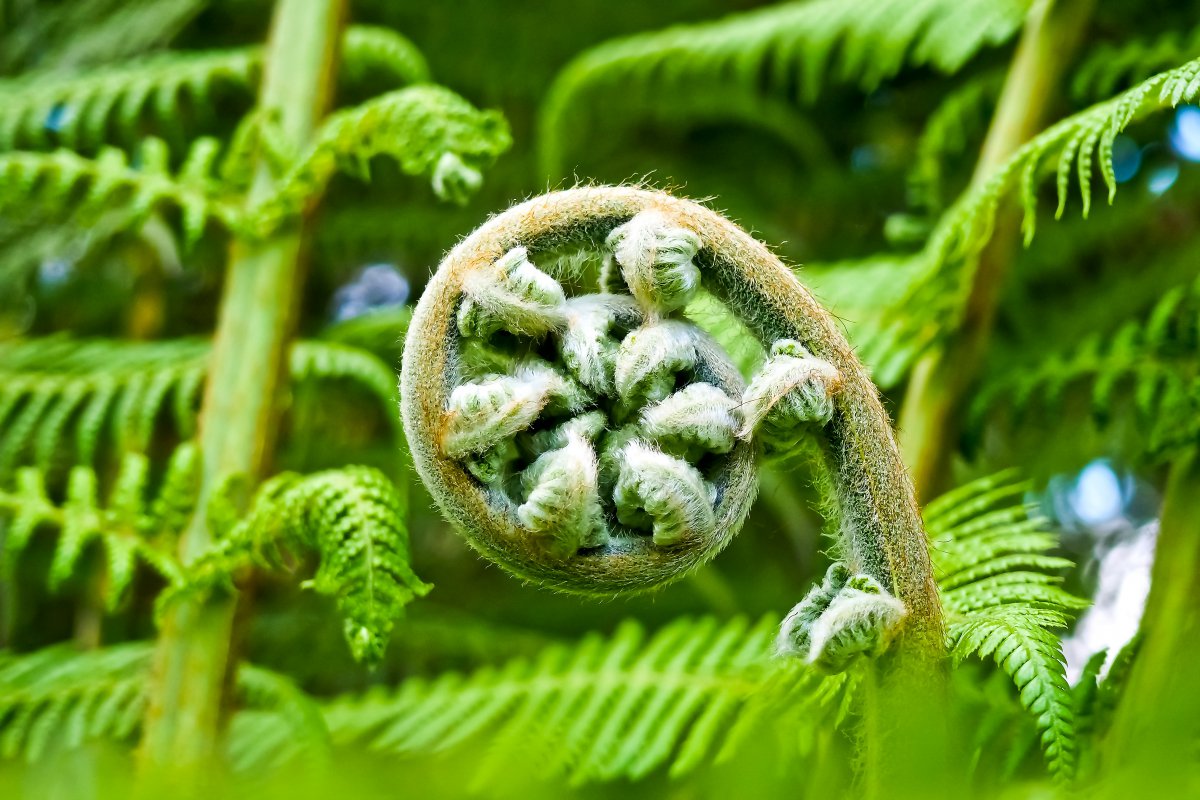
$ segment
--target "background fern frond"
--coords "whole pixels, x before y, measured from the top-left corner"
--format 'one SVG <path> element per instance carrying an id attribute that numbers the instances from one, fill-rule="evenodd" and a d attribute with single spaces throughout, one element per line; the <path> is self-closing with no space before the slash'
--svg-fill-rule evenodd
<path id="1" fill-rule="evenodd" d="M 28 654 L 0 654 L 0 757 L 11 758 L 21 756 L 31 761 L 38 760 L 51 746 L 76 747 L 91 739 L 100 738 L 128 740 L 138 728 L 144 708 L 145 673 L 149 667 L 153 646 L 150 642 L 133 642 L 81 653 L 71 645 L 59 645 Z"/>
<path id="2" fill-rule="evenodd" d="M 1118 187 L 1111 164 L 1114 138 L 1130 124 L 1153 113 L 1200 96 L 1200 58 L 1157 75 L 1115 97 L 1062 120 L 1025 144 L 988 179 L 966 192 L 942 217 L 922 250 L 915 254 L 892 256 L 903 272 L 916 274 L 906 291 L 883 313 L 877 329 L 887 332 L 867 361 L 891 365 L 882 375 L 874 375 L 884 387 L 900 376 L 915 356 L 960 327 L 980 253 L 990 240 L 998 208 L 1009 191 L 1017 187 L 1024 216 L 1023 228 L 1027 245 L 1035 235 L 1038 206 L 1037 188 L 1043 175 L 1054 172 L 1058 203 L 1056 216 L 1063 215 L 1073 184 L 1077 185 L 1085 218 L 1090 211 L 1096 162 L 1111 203 Z"/>
<path id="3" fill-rule="evenodd" d="M 768 616 L 752 626 L 744 618 L 718 624 L 714 619 L 678 620 L 650 636 L 635 622 L 625 622 L 609 637 L 591 635 L 574 645 L 553 645 L 535 659 L 519 659 L 467 675 L 447 674 L 430 681 L 410 680 L 395 692 L 378 691 L 326 705 L 326 718 L 336 744 L 362 743 L 379 752 L 414 754 L 443 751 L 465 741 L 488 737 L 491 761 L 501 764 L 520 751 L 523 763 L 540 764 L 548 773 L 569 775 L 575 782 L 640 777 L 669 764 L 674 774 L 684 773 L 716 755 L 727 742 L 731 725 L 773 666 L 770 654 L 776 619 Z M 790 681 L 780 680 L 779 692 L 796 685 L 796 675 L 789 672 Z"/>
<path id="4" fill-rule="evenodd" d="M 165 416 L 171 419 L 176 437 L 187 440 L 195 434 L 200 396 L 207 371 L 210 343 L 200 339 L 140 342 L 54 337 L 0 344 L 0 480 L 22 464 L 32 463 L 48 471 L 57 464 L 56 456 L 67 449 L 70 463 L 94 464 L 102 445 L 109 441 L 119 451 L 145 451 Z M 292 346 L 289 374 L 294 385 L 333 383 L 358 387 L 377 403 L 383 418 L 396 426 L 396 380 L 394 371 L 371 353 L 341 343 L 301 340 Z"/>
<path id="5" fill-rule="evenodd" d="M 49 153 L 18 151 L 0 154 L 0 211 L 51 216 L 69 213 L 80 225 L 120 207 L 129 209 L 128 226 L 160 209 L 175 209 L 181 214 L 185 240 L 193 244 L 200 236 L 208 219 L 216 219 L 231 227 L 239 223 L 234 206 L 221 198 L 212 174 L 219 148 L 215 140 L 201 139 L 192 145 L 179 171 L 171 172 L 166 145 L 159 139 L 147 139 L 141 145 L 137 158 L 131 161 L 122 150 L 107 147 L 94 159 L 86 158 L 68 150 L 59 150 Z"/>
<path id="6" fill-rule="evenodd" d="M 344 618 L 344 634 L 354 658 L 374 666 L 381 659 L 395 621 L 410 600 L 427 594 L 432 587 L 418 579 L 409 563 L 406 497 L 392 480 L 373 468 L 352 466 L 303 476 L 288 472 L 269 479 L 258 490 L 248 514 L 223 535 L 212 551 L 201 558 L 187 581 L 199 590 L 223 580 L 251 559 L 281 567 L 283 549 L 294 553 L 315 552 L 319 562 L 315 577 L 305 584 L 321 594 L 334 597 Z M 235 510 L 218 508 L 212 515 L 220 519 L 237 519 Z"/>
<path id="7" fill-rule="evenodd" d="M 18 471 L 13 490 L 0 489 L 0 523 L 3 534 L 5 568 L 9 573 L 37 530 L 47 526 L 59 531 L 48 580 L 52 589 L 59 586 L 76 571 L 81 556 L 90 541 L 99 540 L 104 548 L 108 569 L 107 605 L 111 610 L 116 607 L 132 580 L 137 561 L 150 566 L 170 584 L 178 584 L 183 576 L 174 555 L 175 539 L 189 519 L 199 493 L 200 462 L 195 446 L 187 443 L 175 451 L 153 498 L 147 490 L 150 478 L 149 459 L 141 453 L 126 453 L 105 502 L 100 501 L 99 480 L 94 470 L 84 466 L 73 466 L 68 478 L 65 499 L 58 503 L 49 496 L 42 471 L 28 466 Z"/>
<path id="8" fill-rule="evenodd" d="M 1071 94 L 1077 99 L 1091 101 L 1110 96 L 1121 88 L 1148 78 L 1156 73 L 1200 55 L 1200 26 L 1189 31 L 1175 29 L 1157 35 L 1116 43 L 1107 43 L 1097 46 L 1075 71 L 1071 78 Z"/>
<path id="9" fill-rule="evenodd" d="M 813 103 L 829 77 L 871 89 L 906 65 L 927 66 L 953 73 L 982 48 L 1005 42 L 1020 29 L 1028 3 L 1021 0 L 853 0 L 817 0 L 809 2 L 794 2 L 697 25 L 680 26 L 605 43 L 579 56 L 559 74 L 544 105 L 541 123 L 543 162 L 553 176 L 570 167 L 570 143 L 589 140 L 587 135 L 614 117 L 630 118 L 652 112 L 663 99 L 708 96 L 711 114 L 725 107 L 744 114 L 747 105 L 772 99 L 785 103 Z"/>
<path id="10" fill-rule="evenodd" d="M 1050 773 L 1067 780 L 1074 776 L 1077 754 L 1074 700 L 1066 679 L 1061 642 L 1052 630 L 1065 627 L 1072 612 L 1087 604 L 1056 586 L 1061 579 L 1052 574 L 1072 565 L 1070 561 L 1049 555 L 1058 540 L 1046 530 L 1046 523 L 1023 503 L 1030 487 L 1007 472 L 970 483 L 928 504 L 925 517 L 946 616 L 948 642 L 954 658 L 959 661 L 974 655 L 993 659 L 1015 682 L 1021 704 L 1033 716 Z"/>
<path id="11" fill-rule="evenodd" d="M 1130 410 L 1146 435 L 1144 452 L 1153 457 L 1165 456 L 1196 442 L 1200 435 L 1196 403 L 1200 381 L 1200 337 L 1194 323 L 1200 307 L 1200 283 L 1195 282 L 1169 289 L 1143 318 L 1127 320 L 1111 333 L 1094 333 L 1069 349 L 1029 358 L 1030 353 L 996 369 L 984 384 L 973 403 L 972 414 L 978 424 L 988 410 L 1004 405 L 1020 418 L 1036 407 L 1048 412 L 1058 409 L 1071 386 L 1088 385 L 1093 418 L 1103 426 L 1122 406 Z"/>
<path id="12" fill-rule="evenodd" d="M 506 121 L 497 111 L 479 111 L 457 94 L 440 87 L 422 84 L 375 97 L 362 105 L 331 114 L 318 130 L 314 144 L 287 171 L 276 194 L 254 211 L 259 230 L 269 231 L 283 219 L 301 211 L 312 199 L 318 196 L 335 173 L 342 171 L 364 179 L 369 178 L 369 161 L 376 156 L 389 156 L 406 174 L 430 176 L 436 192 L 444 199 L 462 200 L 482 183 L 482 169 L 512 144 Z"/>
<path id="13" fill-rule="evenodd" d="M 231 719 L 226 748 L 231 768 L 246 775 L 286 764 L 298 764 L 307 769 L 326 763 L 330 755 L 330 737 L 320 705 L 285 675 L 251 664 L 241 664 L 238 670 L 237 687 L 243 707 Z"/>
<path id="14" fill-rule="evenodd" d="M 0 118 L 0 150 L 43 149 L 56 145 L 89 152 L 114 142 L 131 143 L 145 136 L 147 126 L 161 137 L 186 129 L 214 131 L 217 102 L 231 95 L 241 97 L 247 111 L 262 68 L 262 48 L 255 47 L 205 52 L 171 52 L 128 63 L 90 70 L 81 74 L 34 74 L 0 83 L 0 104 L 6 111 Z M 407 38 L 385 28 L 352 27 L 346 33 L 342 52 L 343 74 L 350 83 L 369 79 L 390 89 L 429 80 L 429 69 L 422 54 Z"/>

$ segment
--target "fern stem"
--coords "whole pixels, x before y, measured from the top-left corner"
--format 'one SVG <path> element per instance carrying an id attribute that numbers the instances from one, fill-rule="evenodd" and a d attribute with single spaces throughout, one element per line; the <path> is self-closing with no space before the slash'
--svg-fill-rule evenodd
<path id="1" fill-rule="evenodd" d="M 305 226 L 303 222 L 261 242 L 235 241 L 231 249 L 207 388 L 200 417 L 200 439 L 204 462 L 200 504 L 179 546 L 184 563 L 194 561 L 211 543 L 205 502 L 232 476 L 245 476 L 253 482 L 263 477 L 277 432 L 289 343 L 293 335 L 302 281 Z M 209 760 L 215 752 L 232 663 L 231 639 L 236 598 L 225 596 L 202 601 L 181 600 L 168 611 L 155 655 L 140 758 L 148 771 L 193 767 Z M 295 150 L 306 144 L 329 103 L 346 0 L 280 0 L 276 7 L 265 60 L 260 106 L 280 145 Z M 271 196 L 277 179 L 264 156 L 258 164 L 250 198 L 252 202 Z"/>
<path id="2" fill-rule="evenodd" d="M 899 421 L 901 445 L 919 499 L 929 499 L 942 489 L 950 459 L 956 450 L 960 404 L 975 378 L 988 343 L 1005 278 L 1016 251 L 1021 219 L 1013 208 L 997 215 L 994 236 L 981 254 L 969 293 L 962 325 L 942 349 L 930 352 L 915 365 Z M 1057 95 L 1061 75 L 1080 41 L 1095 0 L 1038 0 L 1031 7 L 968 190 L 983 186 L 1017 149 L 1040 130 L 1047 111 Z"/>
<path id="3" fill-rule="evenodd" d="M 1144 788 L 1145 776 L 1156 776 L 1167 789 L 1172 776 L 1180 776 L 1179 766 L 1194 760 L 1197 722 L 1200 717 L 1200 676 L 1194 666 L 1200 634 L 1200 595 L 1195 587 L 1200 568 L 1200 453 L 1193 449 L 1173 462 L 1164 495 L 1150 590 L 1140 628 L 1142 640 L 1104 747 L 1114 792 Z"/>

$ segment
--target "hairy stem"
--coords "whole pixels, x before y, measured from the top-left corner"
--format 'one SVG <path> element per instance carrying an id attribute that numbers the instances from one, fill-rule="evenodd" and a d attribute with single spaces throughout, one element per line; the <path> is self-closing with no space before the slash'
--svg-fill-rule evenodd
<path id="1" fill-rule="evenodd" d="M 302 223 L 263 241 L 235 241 L 230 255 L 208 381 L 200 418 L 200 440 L 204 463 L 199 509 L 180 541 L 180 554 L 185 563 L 193 560 L 211 544 L 205 501 L 231 476 L 247 476 L 253 483 L 263 476 L 276 438 L 282 404 L 287 350 L 294 331 L 301 286 L 306 225 Z M 155 655 L 140 758 L 147 769 L 187 767 L 207 762 L 215 752 L 231 666 L 231 640 L 236 599 L 228 596 L 199 601 L 181 601 L 167 613 Z M 281 142 L 296 150 L 306 143 L 330 102 L 346 0 L 282 0 L 277 4 L 265 58 L 260 107 Z M 264 158 L 259 163 L 249 201 L 271 195 L 276 178 Z"/>
<path id="2" fill-rule="evenodd" d="M 1020 219 L 1014 208 L 999 212 L 991 241 L 979 257 L 962 325 L 944 347 L 925 356 L 915 365 L 899 421 L 902 448 L 919 499 L 926 500 L 939 493 L 958 439 L 959 412 L 964 395 L 974 381 L 989 340 L 1004 281 L 1017 249 Z M 1041 130 L 1046 113 L 1056 96 L 1062 72 L 1076 50 L 1095 0 L 1038 0 L 1032 6 L 970 184 L 971 188 L 982 185 L 1019 147 Z"/>
<path id="3" fill-rule="evenodd" d="M 1146 775 L 1162 781 L 1179 774 L 1179 765 L 1194 759 L 1196 736 L 1200 731 L 1200 685 L 1194 659 L 1200 648 L 1200 597 L 1195 588 L 1200 569 L 1200 455 L 1194 449 L 1172 465 L 1163 501 L 1150 590 L 1140 628 L 1143 639 L 1105 744 L 1105 765 L 1114 775 L 1114 786 L 1142 790 Z"/>

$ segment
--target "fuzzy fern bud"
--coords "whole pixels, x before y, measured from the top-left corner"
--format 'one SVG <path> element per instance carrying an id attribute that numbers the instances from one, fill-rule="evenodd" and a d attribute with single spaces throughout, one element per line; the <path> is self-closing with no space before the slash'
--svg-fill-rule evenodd
<path id="1" fill-rule="evenodd" d="M 472 454 L 482 454 L 531 425 L 548 402 L 554 385 L 552 372 L 546 371 L 510 376 L 495 376 L 476 382 L 463 384 L 455 388 L 450 397 L 441 443 L 443 451 L 450 457 L 459 458 Z"/>
<path id="2" fill-rule="evenodd" d="M 580 549 L 598 547 L 607 541 L 607 529 L 598 491 L 598 466 L 595 453 L 590 443 L 578 432 L 568 431 L 564 446 L 541 455 L 524 473 L 523 482 L 528 492 L 527 499 L 517 508 L 517 517 L 531 533 L 551 537 L 553 552 L 564 557 L 572 555 Z"/>
<path id="3" fill-rule="evenodd" d="M 447 151 L 439 157 L 434 167 L 431 182 L 434 193 L 440 199 L 462 205 L 479 190 L 483 182 L 483 176 L 480 170 L 466 163 L 457 153 Z"/>
<path id="4" fill-rule="evenodd" d="M 566 299 L 562 286 L 553 278 L 531 263 L 524 246 L 511 249 L 489 267 L 474 270 L 464 278 L 463 287 L 464 298 L 458 312 L 458 329 L 463 336 L 486 339 L 499 331 L 534 337 L 540 337 L 565 325 Z"/>
<path id="5" fill-rule="evenodd" d="M 737 403 L 717 387 L 706 383 L 692 383 L 658 403 L 643 409 L 640 424 L 645 436 L 653 441 L 666 452 L 692 459 L 698 458 L 705 453 L 728 453 L 735 444 L 740 424 L 734 413 Z"/>
<path id="6" fill-rule="evenodd" d="M 584 385 L 595 392 L 607 394 L 613 392 L 616 361 L 620 340 L 613 335 L 618 325 L 631 329 L 641 322 L 641 315 L 632 299 L 626 296 L 599 294 L 572 298 L 567 302 L 566 325 L 559 342 L 559 351 L 565 366 Z"/>
<path id="7" fill-rule="evenodd" d="M 714 493 L 698 470 L 683 460 L 663 453 L 638 441 L 633 441 L 622 450 L 621 470 L 614 491 L 614 498 L 618 520 L 623 524 L 637 528 L 652 528 L 655 545 L 675 545 L 689 535 L 710 536 L 716 524 L 713 511 Z"/>
<path id="8" fill-rule="evenodd" d="M 830 568 L 822 584 L 812 590 L 787 616 L 781 626 L 776 645 L 778 654 L 797 656 L 827 672 L 834 673 L 844 671 L 858 656 L 877 657 L 886 651 L 907 612 L 904 604 L 894 597 L 873 577 L 863 574 L 851 574 L 843 565 L 834 563 Z"/>
<path id="9" fill-rule="evenodd" d="M 674 391 L 679 373 L 693 369 L 696 363 L 695 329 L 689 324 L 681 321 L 668 320 L 648 324 L 629 333 L 619 347 L 615 367 L 615 384 L 618 395 L 627 406 L 635 407 L 644 403 L 664 400 Z"/>
<path id="10" fill-rule="evenodd" d="M 694 296 L 701 283 L 700 272 L 693 259 L 701 247 L 700 238 L 692 231 L 671 223 L 659 212 L 645 211 L 613 230 L 605 241 L 613 257 L 620 266 L 622 275 L 632 294 L 647 312 L 665 313 L 682 307 Z"/>
<path id="11" fill-rule="evenodd" d="M 765 443 L 778 449 L 787 449 L 813 424 L 824 425 L 833 417 L 833 398 L 841 383 L 839 372 L 828 362 L 814 357 L 797 341 L 782 338 L 773 344 L 769 357 L 747 387 L 741 407 L 743 421 L 742 436 L 759 433 Z"/>

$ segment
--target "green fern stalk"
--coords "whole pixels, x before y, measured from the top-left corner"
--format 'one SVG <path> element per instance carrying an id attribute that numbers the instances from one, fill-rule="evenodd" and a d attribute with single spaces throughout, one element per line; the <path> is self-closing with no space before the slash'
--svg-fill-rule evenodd
<path id="1" fill-rule="evenodd" d="M 181 540 L 181 558 L 187 564 L 211 545 L 206 502 L 230 476 L 262 477 L 278 429 L 283 376 L 300 294 L 305 226 L 304 221 L 268 239 L 254 242 L 234 241 L 222 299 L 209 382 L 201 412 L 200 443 L 204 458 L 200 509 Z M 214 755 L 230 663 L 230 648 L 235 598 L 219 595 L 203 601 L 179 603 L 169 611 L 156 649 L 140 758 L 148 771 L 194 767 Z M 265 62 L 260 108 L 278 121 L 277 135 L 296 151 L 307 144 L 330 101 L 338 46 L 345 15 L 345 0 L 280 0 L 276 7 Z M 273 194 L 276 180 L 267 161 L 260 155 L 250 199 L 260 200 Z"/>
<path id="2" fill-rule="evenodd" d="M 963 396 L 976 376 L 976 368 L 987 345 L 1005 276 L 1017 245 L 1020 224 L 1015 211 L 1010 210 L 999 217 L 990 245 L 978 256 L 979 262 L 968 296 L 962 325 L 956 336 L 941 349 L 930 352 L 915 364 L 899 422 L 902 450 L 913 477 L 918 498 L 929 498 L 939 489 L 955 446 Z M 1047 108 L 1053 102 L 1062 71 L 1080 39 L 1095 0 L 1038 0 L 1032 7 L 971 181 L 971 188 L 982 187 L 1021 145 L 1040 130 Z"/>

